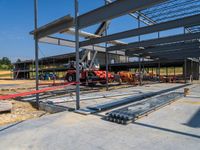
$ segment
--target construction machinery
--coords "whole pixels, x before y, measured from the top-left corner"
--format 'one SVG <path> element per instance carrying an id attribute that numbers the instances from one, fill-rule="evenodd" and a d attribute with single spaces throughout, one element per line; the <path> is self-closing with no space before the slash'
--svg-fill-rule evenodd
<path id="1" fill-rule="evenodd" d="M 122 81 L 122 82 L 126 82 L 135 84 L 137 79 L 136 80 L 136 75 L 133 73 L 129 71 L 122 71 L 117 73 L 119 74 L 119 75 Z"/>
<path id="2" fill-rule="evenodd" d="M 80 82 L 84 84 L 92 85 L 96 85 L 96 83 L 106 84 L 106 71 L 98 70 L 98 68 L 94 68 L 95 65 L 94 64 L 92 68 L 87 66 L 87 65 L 82 62 L 83 63 L 79 63 L 80 77 Z M 72 82 L 76 81 L 76 63 L 72 61 L 68 65 L 67 71 L 65 76 L 65 80 L 69 81 L 67 82 Z M 114 76 L 110 73 L 108 73 L 108 79 L 110 82 L 114 80 Z"/>
<path id="3" fill-rule="evenodd" d="M 85 49 L 84 52 L 84 54 L 81 59 L 79 64 L 80 76 L 80 82 L 84 84 L 92 85 L 96 85 L 96 83 L 106 84 L 106 71 L 100 70 L 99 69 L 99 64 L 95 63 L 95 59 L 98 52 L 97 50 L 91 50 Z M 76 81 L 76 62 L 72 61 L 73 62 L 69 62 L 67 66 L 67 71 L 65 77 L 65 81 L 66 79 L 69 83 L 70 82 Z M 109 23 L 109 21 L 105 22 L 102 22 L 98 28 L 95 33 L 96 36 L 102 36 L 108 27 Z M 92 52 L 94 53 L 90 61 L 86 62 L 84 62 L 86 58 L 87 58 L 89 53 L 90 53 Z M 113 75 L 110 73 L 108 73 L 108 81 L 111 82 L 114 80 L 114 75 Z M 89 39 L 91 35 L 89 35 L 85 32 L 81 32 L 80 36 L 82 36 L 87 39 L 88 37 Z M 70 33 L 73 31 L 69 31 Z"/>

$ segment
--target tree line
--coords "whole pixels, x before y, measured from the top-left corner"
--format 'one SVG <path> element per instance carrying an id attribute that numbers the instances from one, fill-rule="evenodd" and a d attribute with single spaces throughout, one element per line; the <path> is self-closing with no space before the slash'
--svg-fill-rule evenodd
<path id="1" fill-rule="evenodd" d="M 10 59 L 6 57 L 4 57 L 0 59 L 0 70 L 8 70 L 13 68 L 11 67 L 13 67 Z"/>

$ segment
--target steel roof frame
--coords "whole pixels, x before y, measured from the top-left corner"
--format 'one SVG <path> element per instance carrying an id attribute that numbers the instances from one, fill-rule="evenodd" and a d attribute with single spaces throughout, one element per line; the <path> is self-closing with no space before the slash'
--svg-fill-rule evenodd
<path id="1" fill-rule="evenodd" d="M 200 14 L 198 15 L 196 15 L 183 18 L 171 21 L 161 23 L 143 27 L 126 31 L 110 35 L 102 37 L 95 38 L 81 42 L 80 43 L 80 47 L 90 45 L 101 43 L 105 42 L 110 41 L 127 38 L 142 35 L 157 32 L 170 29 L 187 26 L 192 26 L 199 25 L 200 23 Z"/>
<path id="2" fill-rule="evenodd" d="M 176 42 L 187 41 L 185 40 L 199 39 L 200 37 L 200 33 L 187 33 L 189 34 L 184 34 L 172 36 L 164 37 L 156 39 L 145 40 L 145 41 L 129 43 L 130 44 L 124 45 L 112 46 L 107 48 L 108 51 L 120 50 L 135 49 L 133 48 L 143 47 L 154 46 L 160 44 L 164 44 Z"/>
<path id="3" fill-rule="evenodd" d="M 115 18 L 120 16 L 125 15 L 129 13 L 138 11 L 139 10 L 144 9 L 159 3 L 166 1 L 167 0 L 135 0 L 133 4 L 133 1 L 131 0 L 118 0 L 106 5 L 89 12 L 79 16 L 78 19 L 78 28 L 81 29 L 98 23 L 101 22 Z"/>
<path id="4" fill-rule="evenodd" d="M 182 49 L 189 49 L 197 47 L 197 49 L 200 45 L 200 42 L 198 42 L 194 41 L 196 42 L 191 42 L 187 43 L 183 42 L 179 43 L 171 44 L 159 46 L 146 48 L 138 50 L 126 50 L 126 53 L 132 53 L 134 52 L 136 54 L 141 54 L 150 52 L 154 53 L 159 52 L 172 51 L 176 51 Z"/>
<path id="5" fill-rule="evenodd" d="M 133 4 L 133 0 L 118 0 L 113 2 L 109 4 L 98 8 L 82 15 L 78 15 L 78 0 L 74 0 L 75 2 L 75 18 L 68 15 L 57 20 L 40 28 L 37 27 L 37 0 L 35 0 L 34 7 L 35 5 L 35 29 L 33 33 L 35 40 L 36 74 L 36 90 L 38 90 L 38 40 L 42 38 L 42 37 L 46 37 L 52 34 L 59 33 L 63 32 L 70 28 L 75 26 L 75 36 L 76 58 L 76 65 L 77 63 L 76 71 L 76 75 L 77 83 L 79 83 L 79 71 L 78 67 L 79 61 L 79 33 L 80 29 L 88 27 L 92 25 L 112 19 L 126 14 L 136 12 L 138 15 L 138 20 L 140 20 L 139 16 L 143 16 L 143 18 L 150 18 L 150 20 L 153 20 L 140 10 L 148 8 L 157 4 L 157 7 L 160 3 L 168 1 L 166 0 L 135 0 Z M 154 45 L 164 44 L 183 41 L 188 40 L 196 39 L 200 38 L 200 33 L 194 33 L 192 34 L 178 35 L 156 39 L 149 40 L 145 41 L 129 43 L 128 45 L 122 45 L 112 46 L 106 49 L 109 51 L 121 50 L 126 49 L 133 49 L 137 47 L 142 47 L 140 46 L 146 47 Z M 77 84 L 76 95 L 76 108 L 79 109 L 79 103 L 80 97 L 79 93 L 80 91 L 79 84 Z M 39 98 L 37 94 L 37 102 L 39 102 Z M 155 30 L 156 33 L 160 31 Z M 61 42 L 59 39 L 57 42 Z M 107 46 L 107 41 L 105 41 Z"/>

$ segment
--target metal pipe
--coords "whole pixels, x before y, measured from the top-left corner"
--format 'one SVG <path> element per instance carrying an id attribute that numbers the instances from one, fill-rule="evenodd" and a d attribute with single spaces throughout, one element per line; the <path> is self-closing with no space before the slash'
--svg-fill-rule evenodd
<path id="1" fill-rule="evenodd" d="M 35 63 L 36 71 L 35 69 L 36 73 L 36 90 L 39 90 L 39 61 L 38 63 L 39 59 L 38 61 L 39 57 L 38 59 L 39 55 L 38 40 L 37 34 L 34 35 L 35 43 Z M 38 0 L 34 0 L 34 24 L 35 32 L 38 28 Z M 39 109 L 39 94 L 36 94 L 36 101 L 38 109 Z"/>
<path id="2" fill-rule="evenodd" d="M 76 47 L 75 45 L 76 49 L 76 83 L 77 81 L 76 86 L 76 109 L 79 110 L 80 108 L 80 77 L 79 62 L 80 61 L 79 58 L 80 60 L 79 55 L 79 31 L 78 16 L 79 15 L 78 8 L 78 0 L 74 0 L 75 10 L 75 43 Z"/>

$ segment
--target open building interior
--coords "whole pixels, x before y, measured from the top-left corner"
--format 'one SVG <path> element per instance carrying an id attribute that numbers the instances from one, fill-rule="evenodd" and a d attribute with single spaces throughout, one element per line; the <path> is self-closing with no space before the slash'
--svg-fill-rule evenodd
<path id="1" fill-rule="evenodd" d="M 67 145 L 72 149 L 81 149 L 82 144 L 91 149 L 147 149 L 151 146 L 154 149 L 188 149 L 191 145 L 196 144 L 192 149 L 200 148 L 199 142 L 200 134 L 200 121 L 197 115 L 199 115 L 199 105 L 200 97 L 199 93 L 200 67 L 200 0 L 104 0 L 105 4 L 86 13 L 80 14 L 79 0 L 74 0 L 74 10 L 75 14 L 68 14 L 44 25 L 38 27 L 38 1 L 34 0 L 34 21 L 35 29 L 29 33 L 34 38 L 35 44 L 35 59 L 22 61 L 14 63 L 13 76 L 13 80 L 32 80 L 35 90 L 29 93 L 22 93 L 22 96 L 10 95 L 1 97 L 5 99 L 13 98 L 25 102 L 34 102 L 38 109 L 46 111 L 50 113 L 57 113 L 54 117 L 50 116 L 50 120 L 57 119 L 59 123 L 51 122 L 46 121 L 48 125 L 44 133 L 48 135 L 49 128 L 55 128 L 55 132 L 61 132 L 58 128 L 70 133 Z M 115 33 L 109 33 L 110 25 L 113 20 L 124 15 L 131 17 L 137 24 L 137 28 L 129 29 Z M 39 57 L 39 43 L 45 44 L 56 45 L 59 47 L 72 48 L 74 52 L 45 57 Z M 55 74 L 56 78 L 47 80 L 40 77 L 45 74 Z M 71 141 L 76 139 L 75 135 L 81 138 L 77 141 L 79 146 L 74 146 Z M 87 28 L 95 26 L 96 28 L 94 33 L 86 32 Z M 141 133 L 146 126 L 148 135 L 142 138 Z M 122 132 L 122 128 L 115 124 L 128 125 L 123 130 L 128 132 Z M 124 138 L 115 140 L 120 142 L 116 144 L 112 139 L 116 136 Z M 51 139 L 43 143 L 38 143 L 45 147 L 49 141 L 52 147 Z M 55 144 L 62 149 L 63 140 Z M 33 122 L 37 125 L 46 120 L 42 118 L 41 120 Z M 138 134 L 138 142 L 135 138 L 130 131 Z M 163 142 L 166 136 L 175 139 Z M 15 133 L 10 136 L 14 138 L 22 133 Z M 156 138 L 156 145 L 153 144 L 150 139 Z M 85 138 L 92 141 L 92 145 L 89 141 L 80 140 Z M 33 125 L 30 121 L 23 126 Z M 60 121 L 66 123 L 66 126 L 60 125 Z M 7 140 L 9 137 L 9 131 L 5 134 Z M 162 33 L 167 31 L 171 31 L 169 35 Z M 52 140 L 60 138 L 57 134 Z M 152 118 L 147 115 L 154 112 Z M 140 139 L 145 144 L 141 147 Z M 97 75 L 91 77 L 90 72 Z M 107 134 L 109 138 L 101 138 Z M 36 135 L 34 135 L 35 138 L 42 139 Z M 7 146 L 7 141 L 2 143 Z M 180 144 L 185 142 L 185 147 Z M 112 127 L 114 132 L 111 135 Z M 73 65 L 73 69 L 68 67 Z M 196 119 L 194 124 L 192 119 Z M 32 130 L 37 130 L 34 126 Z M 129 141 L 125 137 L 130 137 Z M 103 74 L 98 75 L 99 71 Z M 155 128 L 158 132 L 154 133 Z M 64 137 L 63 133 L 59 134 Z M 165 122 L 162 118 L 166 118 Z M 97 130 L 101 130 L 100 134 Z M 189 141 L 187 144 L 187 137 Z"/>

